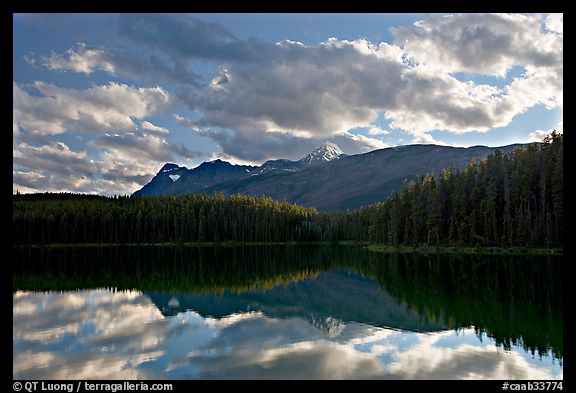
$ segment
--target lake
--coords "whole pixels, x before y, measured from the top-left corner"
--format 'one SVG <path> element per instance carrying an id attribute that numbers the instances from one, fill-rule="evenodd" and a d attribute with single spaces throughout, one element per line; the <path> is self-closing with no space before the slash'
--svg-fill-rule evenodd
<path id="1" fill-rule="evenodd" d="M 353 246 L 147 247 L 35 248 L 13 248 L 13 379 L 507 379 L 563 379 L 563 339 L 562 258 L 529 256 L 450 256 L 376 253 Z"/>

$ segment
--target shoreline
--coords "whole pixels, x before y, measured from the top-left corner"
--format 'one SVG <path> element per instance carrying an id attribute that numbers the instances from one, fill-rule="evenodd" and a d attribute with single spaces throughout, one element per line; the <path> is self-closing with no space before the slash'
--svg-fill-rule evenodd
<path id="1" fill-rule="evenodd" d="M 114 247 L 227 247 L 250 246 L 330 246 L 334 245 L 345 246 L 360 246 L 370 251 L 375 252 L 393 254 L 398 253 L 402 254 L 407 253 L 428 254 L 467 255 L 546 255 L 563 256 L 563 248 L 527 247 L 482 247 L 460 246 L 398 246 L 375 244 L 363 241 L 349 241 L 329 242 L 325 241 L 309 242 L 298 242 L 294 241 L 284 242 L 253 242 L 223 241 L 221 242 L 173 242 L 151 243 L 57 243 L 13 245 L 13 248 L 91 248 Z"/>

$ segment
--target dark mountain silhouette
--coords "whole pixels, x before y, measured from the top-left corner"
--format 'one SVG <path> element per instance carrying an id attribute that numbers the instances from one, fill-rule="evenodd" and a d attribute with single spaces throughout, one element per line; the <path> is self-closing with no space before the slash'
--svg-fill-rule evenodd
<path id="1" fill-rule="evenodd" d="M 196 168 L 186 171 L 175 181 L 169 178 L 169 172 L 163 172 L 164 168 L 145 186 L 133 195 L 178 194 L 200 192 L 212 193 L 219 192 L 229 195 L 238 193 L 257 196 L 266 195 L 278 200 L 285 200 L 321 210 L 342 210 L 351 209 L 386 199 L 392 192 L 401 190 L 405 180 L 429 173 L 438 173 L 445 168 L 463 169 L 472 159 L 481 160 L 496 149 L 506 152 L 513 150 L 518 144 L 494 148 L 483 146 L 477 146 L 466 148 L 432 145 L 410 145 L 377 150 L 362 154 L 347 156 L 334 144 L 326 143 L 299 161 L 292 161 L 283 159 L 267 161 L 259 167 L 233 165 L 221 160 L 204 163 Z"/>

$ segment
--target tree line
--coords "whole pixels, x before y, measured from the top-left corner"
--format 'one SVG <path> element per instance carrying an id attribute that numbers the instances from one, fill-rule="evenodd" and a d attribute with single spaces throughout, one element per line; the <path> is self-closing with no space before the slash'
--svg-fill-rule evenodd
<path id="1" fill-rule="evenodd" d="M 339 239 L 360 240 L 393 245 L 459 245 L 482 246 L 532 246 L 561 247 L 563 242 L 563 135 L 553 133 L 542 143 L 535 143 L 517 148 L 508 155 L 497 150 L 482 161 L 471 160 L 467 168 L 459 172 L 450 168 L 444 170 L 437 176 L 430 174 L 419 176 L 407 183 L 401 193 L 394 193 L 385 201 L 339 215 L 329 217 L 328 227 L 333 228 L 332 235 Z"/>
<path id="2" fill-rule="evenodd" d="M 114 197 L 52 194 L 51 193 L 14 196 L 13 225 L 14 242 L 18 244 L 43 243 L 143 243 L 235 241 L 242 242 L 273 242 L 304 241 L 315 238 L 313 222 L 318 213 L 315 209 L 309 209 L 293 204 L 275 201 L 268 197 L 257 197 L 242 195 L 235 195 L 225 198 L 222 193 L 213 195 L 191 194 L 174 196 Z"/>
<path id="3" fill-rule="evenodd" d="M 437 175 L 431 174 L 421 175 L 406 183 L 402 192 L 393 194 L 385 201 L 354 210 L 340 213 L 323 212 L 266 197 L 193 194 L 173 196 L 113 197 L 59 193 L 13 195 L 13 243 L 18 244 L 59 243 L 140 243 L 237 241 L 242 242 L 288 242 L 356 240 L 391 245 L 539 246 L 556 247 L 563 245 L 563 135 L 553 133 L 543 142 L 520 147 L 508 154 L 497 151 L 481 161 L 472 160 L 466 169 L 458 171 L 448 167 Z"/>

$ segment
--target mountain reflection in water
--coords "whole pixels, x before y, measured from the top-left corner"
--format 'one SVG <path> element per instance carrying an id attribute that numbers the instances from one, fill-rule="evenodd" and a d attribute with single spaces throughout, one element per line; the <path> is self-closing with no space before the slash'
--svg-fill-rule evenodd
<path id="1" fill-rule="evenodd" d="M 329 378 L 458 379 L 462 378 L 533 379 L 562 379 L 563 339 L 561 260 L 531 257 L 451 257 L 377 254 L 355 247 L 280 247 L 164 248 L 154 247 L 42 249 L 15 249 L 13 260 L 13 377 L 71 379 L 115 378 L 122 379 L 165 378 Z"/>

